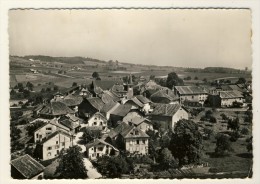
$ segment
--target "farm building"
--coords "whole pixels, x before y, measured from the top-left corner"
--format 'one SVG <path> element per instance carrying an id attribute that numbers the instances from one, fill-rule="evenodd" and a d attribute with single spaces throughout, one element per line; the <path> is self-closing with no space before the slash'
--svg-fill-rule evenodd
<path id="1" fill-rule="evenodd" d="M 170 129 L 174 129 L 174 127 L 175 123 L 179 121 L 181 119 L 188 119 L 188 113 L 181 105 L 177 104 L 154 104 L 155 107 L 154 108 L 151 114 L 149 115 L 151 120 L 155 125 L 156 127 L 161 128 L 165 130 Z"/>
<path id="2" fill-rule="evenodd" d="M 22 156 L 11 161 L 11 177 L 15 179 L 41 179 L 44 177 L 43 174 L 45 167 L 30 156 L 27 154 L 23 156 Z"/>
<path id="3" fill-rule="evenodd" d="M 105 130 L 107 127 L 107 121 L 106 117 L 99 112 L 97 112 L 91 116 L 88 120 L 87 127 L 100 127 L 100 129 Z"/>
<path id="4" fill-rule="evenodd" d="M 208 94 L 205 89 L 202 88 L 197 86 L 176 86 L 175 85 L 174 90 L 175 95 L 179 96 L 181 104 L 182 103 L 184 103 L 184 101 L 198 102 L 202 104 L 203 105 L 206 100 L 208 96 Z"/>
<path id="5" fill-rule="evenodd" d="M 128 121 L 130 125 L 133 125 L 137 127 L 141 130 L 145 132 L 149 130 L 153 130 L 153 126 L 152 122 L 148 119 L 143 117 L 139 117 L 137 116 Z"/>
<path id="6" fill-rule="evenodd" d="M 96 97 L 91 97 L 93 98 L 88 98 L 83 100 L 81 104 L 80 104 L 78 108 L 79 114 L 80 117 L 87 118 L 91 117 L 91 116 L 97 112 L 100 112 L 103 107 L 105 104 L 100 98 Z"/>
<path id="7" fill-rule="evenodd" d="M 178 103 L 179 99 L 178 96 L 175 95 L 174 92 L 168 89 L 162 89 L 164 90 L 160 90 L 151 95 L 150 98 L 152 102 L 156 103 L 173 104 Z"/>
<path id="8" fill-rule="evenodd" d="M 65 115 L 67 116 L 63 116 L 59 118 L 58 122 L 62 125 L 68 128 L 69 128 L 70 132 L 72 135 L 78 132 L 81 126 L 80 127 L 80 122 L 79 118 L 73 115 Z"/>
<path id="9" fill-rule="evenodd" d="M 232 107 L 234 102 L 238 102 L 243 104 L 244 102 L 244 98 L 240 91 L 232 90 L 234 91 L 221 91 L 217 93 L 219 94 L 214 95 L 210 95 L 209 98 L 209 103 L 214 107 Z"/>

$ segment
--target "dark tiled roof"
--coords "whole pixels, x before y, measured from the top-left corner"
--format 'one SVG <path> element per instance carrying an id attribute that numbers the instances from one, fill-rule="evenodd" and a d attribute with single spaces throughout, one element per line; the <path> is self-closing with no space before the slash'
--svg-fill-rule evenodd
<path id="1" fill-rule="evenodd" d="M 114 93 L 110 91 L 106 90 L 107 91 L 103 91 L 103 93 L 108 95 L 114 100 L 112 101 L 118 102 L 116 101 L 120 101 L 120 100 L 119 96 Z"/>
<path id="2" fill-rule="evenodd" d="M 142 107 L 145 105 L 143 104 L 135 97 L 133 97 L 133 98 L 127 101 L 126 104 L 128 104 L 128 102 L 132 102 L 137 105 L 137 106 Z"/>
<path id="3" fill-rule="evenodd" d="M 168 90 L 160 90 L 155 93 L 152 95 L 151 94 L 151 99 L 158 98 L 163 98 L 161 97 L 169 99 L 171 101 L 177 100 L 178 98 L 178 97 L 174 95 L 174 94 L 171 90 L 167 89 Z"/>
<path id="4" fill-rule="evenodd" d="M 105 113 L 106 113 L 116 106 L 119 106 L 120 104 L 116 102 L 113 102 L 105 104 L 101 110 L 100 111 L 100 112 Z"/>
<path id="5" fill-rule="evenodd" d="M 119 124 L 116 128 L 112 129 L 111 130 L 108 134 L 108 135 L 110 138 L 114 138 L 115 137 L 125 129 L 128 129 L 126 128 L 130 127 L 127 123 L 123 122 Z"/>
<path id="6" fill-rule="evenodd" d="M 129 113 L 132 107 L 132 105 L 128 104 L 121 104 L 112 112 L 111 113 L 111 114 L 123 117 L 127 115 L 127 113 Z"/>
<path id="7" fill-rule="evenodd" d="M 152 115 L 170 116 L 172 116 L 182 107 L 178 104 L 162 104 L 156 103 L 158 104 L 154 104 L 154 108 L 151 114 Z"/>
<path id="8" fill-rule="evenodd" d="M 232 91 L 223 91 L 219 92 L 220 98 L 230 99 L 235 98 L 243 98 L 243 95 L 238 91 L 234 91 L 236 90 Z"/>
<path id="9" fill-rule="evenodd" d="M 65 115 L 70 113 L 74 113 L 74 111 L 68 107 L 63 103 L 58 101 L 53 101 L 55 102 L 51 102 L 42 109 L 41 109 L 39 113 L 41 114 L 54 115 Z"/>
<path id="10" fill-rule="evenodd" d="M 96 97 L 91 97 L 93 98 L 87 98 L 87 100 L 95 109 L 100 110 L 103 108 L 104 104 L 104 103 L 100 98 Z"/>
<path id="11" fill-rule="evenodd" d="M 207 92 L 203 89 L 197 86 L 175 86 L 175 88 L 181 95 L 185 95 L 200 94 L 206 94 Z"/>
<path id="12" fill-rule="evenodd" d="M 64 98 L 61 102 L 62 102 L 69 107 L 72 106 L 76 106 L 80 104 L 83 100 L 83 99 L 82 97 L 78 95 L 73 95 L 71 94 L 65 97 Z"/>
<path id="13" fill-rule="evenodd" d="M 27 154 L 11 161 L 11 165 L 21 173 L 25 178 L 29 179 L 39 174 L 43 171 L 45 167 L 41 164 L 37 162 L 37 161 Z"/>
<path id="14" fill-rule="evenodd" d="M 144 104 L 152 102 L 151 101 L 142 95 L 137 95 L 136 97 L 139 101 L 143 103 Z"/>
<path id="15" fill-rule="evenodd" d="M 56 131 L 51 134 L 45 139 L 43 140 L 41 144 L 44 144 L 45 143 L 54 137 L 59 134 L 62 134 L 68 137 L 71 137 L 71 135 L 63 131 L 59 130 L 57 131 Z"/>
<path id="16" fill-rule="evenodd" d="M 120 133 L 124 138 L 149 138 L 149 137 L 146 133 L 142 131 L 138 128 L 134 126 L 131 126 L 127 128 Z"/>
<path id="17" fill-rule="evenodd" d="M 151 123 L 151 121 L 143 117 L 139 117 L 138 116 L 134 117 L 134 118 L 130 120 L 130 122 L 136 125 L 138 125 L 145 121 L 149 123 Z"/>
<path id="18" fill-rule="evenodd" d="M 87 150 L 88 149 L 94 146 L 101 145 L 99 144 L 107 145 L 111 147 L 117 151 L 119 150 L 113 146 L 112 145 L 108 143 L 103 140 L 99 139 L 95 139 L 94 141 L 86 145 Z"/>

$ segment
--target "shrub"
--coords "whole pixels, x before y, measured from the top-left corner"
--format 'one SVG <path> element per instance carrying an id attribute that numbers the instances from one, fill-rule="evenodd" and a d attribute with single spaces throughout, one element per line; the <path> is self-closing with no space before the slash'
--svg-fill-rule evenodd
<path id="1" fill-rule="evenodd" d="M 210 116 L 209 121 L 209 122 L 214 123 L 218 122 L 217 121 L 215 117 L 214 116 Z"/>
<path id="2" fill-rule="evenodd" d="M 240 136 L 238 131 L 234 131 L 230 133 L 230 141 L 234 142 L 238 141 L 237 140 Z"/>
<path id="3" fill-rule="evenodd" d="M 229 152 L 233 150 L 231 146 L 231 143 L 228 136 L 224 134 L 218 134 L 216 137 L 216 143 L 215 154 L 218 156 L 225 156 L 229 155 Z"/>
<path id="4" fill-rule="evenodd" d="M 245 127 L 241 130 L 241 134 L 246 135 L 250 134 L 249 133 L 249 132 L 248 128 L 245 128 Z"/>

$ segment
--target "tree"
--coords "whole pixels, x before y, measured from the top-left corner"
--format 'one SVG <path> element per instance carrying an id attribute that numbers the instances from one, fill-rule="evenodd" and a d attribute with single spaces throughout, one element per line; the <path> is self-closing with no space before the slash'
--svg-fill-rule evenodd
<path id="1" fill-rule="evenodd" d="M 186 120 L 182 119 L 184 120 L 179 120 L 176 124 L 169 148 L 171 150 L 174 157 L 175 158 L 179 160 L 179 164 L 180 166 L 186 164 L 195 163 L 199 163 L 202 155 L 202 148 L 203 150 L 202 141 L 203 141 L 202 136 L 198 129 L 198 125 L 193 122 L 194 121 L 188 120 Z"/>
<path id="2" fill-rule="evenodd" d="M 24 90 L 23 92 L 24 98 L 26 98 L 30 97 L 30 91 L 28 90 Z"/>
<path id="3" fill-rule="evenodd" d="M 84 142 L 88 143 L 93 141 L 95 139 L 100 138 L 101 134 L 101 130 L 91 130 L 87 128 L 84 128 L 83 130 L 83 134 L 82 139 L 83 137 Z"/>
<path id="4" fill-rule="evenodd" d="M 204 138 L 207 140 L 209 140 L 213 133 L 213 130 L 209 128 L 204 128 Z"/>
<path id="5" fill-rule="evenodd" d="M 59 89 L 59 87 L 58 86 L 54 86 L 53 89 L 54 91 L 58 91 Z"/>
<path id="6" fill-rule="evenodd" d="M 22 83 L 18 83 L 17 86 L 19 92 L 23 92 L 24 88 Z"/>
<path id="7" fill-rule="evenodd" d="M 31 92 L 33 89 L 34 85 L 32 83 L 28 81 L 26 85 L 26 86 Z"/>
<path id="8" fill-rule="evenodd" d="M 75 82 L 73 82 L 72 87 L 76 87 L 77 85 L 77 83 Z"/>
<path id="9" fill-rule="evenodd" d="M 97 72 L 93 72 L 92 77 L 96 79 L 99 78 L 99 74 Z"/>
<path id="10" fill-rule="evenodd" d="M 182 85 L 184 84 L 182 78 L 181 80 L 175 72 L 171 72 L 170 74 L 169 72 L 166 82 L 166 86 L 170 89 L 174 88 L 173 87 L 173 86 L 177 86 Z"/>
<path id="11" fill-rule="evenodd" d="M 229 154 L 229 152 L 233 150 L 231 146 L 231 143 L 228 136 L 224 134 L 221 134 L 221 133 L 217 135 L 216 138 L 217 141 L 216 142 L 215 154 L 219 156 L 224 156 Z"/>
<path id="12" fill-rule="evenodd" d="M 240 77 L 236 83 L 237 84 L 245 84 L 246 83 L 246 79 L 242 77 Z"/>
<path id="13" fill-rule="evenodd" d="M 195 75 L 194 80 L 198 80 L 198 77 L 196 76 Z"/>
<path id="14" fill-rule="evenodd" d="M 31 124 L 30 124 L 26 127 L 27 133 L 29 136 L 33 136 L 34 135 L 34 131 L 45 124 L 45 122 L 41 121 L 37 121 L 35 122 Z"/>
<path id="15" fill-rule="evenodd" d="M 173 156 L 171 152 L 168 148 L 163 148 L 159 154 L 158 163 L 159 161 L 160 168 L 164 169 L 162 170 L 168 170 L 166 169 L 177 167 L 177 163 Z"/>
<path id="16" fill-rule="evenodd" d="M 248 152 L 251 152 L 252 150 L 253 145 L 252 144 L 253 137 L 252 136 L 246 141 L 248 142 L 246 146 Z"/>
<path id="17" fill-rule="evenodd" d="M 207 78 L 204 78 L 203 81 L 204 82 L 206 83 L 207 82 Z"/>
<path id="18" fill-rule="evenodd" d="M 237 118 L 233 119 L 229 119 L 228 122 L 227 129 L 230 129 L 234 131 L 238 131 L 240 127 L 239 120 L 238 116 Z"/>
<path id="19" fill-rule="evenodd" d="M 11 125 L 11 130 L 10 134 L 11 138 L 11 141 L 15 141 L 19 139 L 21 136 L 20 137 L 21 130 L 12 124 Z"/>
<path id="20" fill-rule="evenodd" d="M 222 120 L 228 120 L 228 118 L 226 114 L 223 113 L 219 115 L 222 117 Z"/>
<path id="21" fill-rule="evenodd" d="M 150 75 L 150 80 L 154 80 L 155 79 L 155 75 Z"/>
<path id="22" fill-rule="evenodd" d="M 85 167 L 82 154 L 80 153 L 81 149 L 78 145 L 71 147 L 67 150 L 67 152 L 60 155 L 60 158 L 58 167 L 56 169 L 56 173 L 60 174 L 59 175 L 59 178 L 66 179 L 84 179 L 88 177 L 87 174 L 87 170 Z"/>

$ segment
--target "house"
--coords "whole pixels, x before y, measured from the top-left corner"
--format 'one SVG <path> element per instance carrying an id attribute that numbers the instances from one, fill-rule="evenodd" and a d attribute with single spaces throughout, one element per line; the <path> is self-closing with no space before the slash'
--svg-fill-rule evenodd
<path id="1" fill-rule="evenodd" d="M 184 101 L 198 102 L 203 105 L 206 100 L 207 100 L 208 94 L 205 89 L 202 88 L 197 86 L 176 86 L 175 85 L 174 90 L 175 95 L 179 96 L 180 100 L 180 103 L 184 104 Z"/>
<path id="2" fill-rule="evenodd" d="M 80 127 L 80 122 L 79 118 L 73 115 L 66 115 L 61 117 L 60 117 L 58 121 L 60 124 L 68 128 L 69 128 L 69 130 L 72 135 L 78 132 L 79 131 L 81 126 Z"/>
<path id="3" fill-rule="evenodd" d="M 48 122 L 50 123 L 45 124 L 34 131 L 34 142 L 36 143 L 41 142 L 48 138 L 51 134 L 59 130 L 61 130 L 68 133 L 68 134 L 70 133 L 70 129 L 67 127 L 59 123 L 57 119 L 52 119 L 52 120 Z"/>
<path id="4" fill-rule="evenodd" d="M 95 139 L 94 141 L 86 145 L 86 153 L 87 157 L 91 160 L 94 160 L 105 155 L 109 155 L 107 156 L 113 155 L 117 155 L 119 152 L 119 150 L 112 145 L 108 143 L 103 140 L 99 139 Z"/>
<path id="5" fill-rule="evenodd" d="M 117 143 L 120 148 L 130 152 L 130 154 L 141 155 L 147 155 L 148 153 L 148 144 L 149 136 L 144 132 L 137 127 L 135 126 L 129 126 L 119 133 Z"/>
<path id="6" fill-rule="evenodd" d="M 145 113 L 149 113 L 151 109 L 151 105 L 150 107 L 151 103 L 151 101 L 147 98 L 142 95 L 137 95 L 136 97 L 143 105 L 143 109 L 142 109 Z"/>
<path id="7" fill-rule="evenodd" d="M 101 96 L 102 101 L 105 103 L 112 102 L 112 101 L 115 102 L 120 102 L 120 100 L 121 100 L 119 96 L 118 96 L 114 93 L 108 90 L 107 90 L 103 91 L 103 92 Z"/>
<path id="8" fill-rule="evenodd" d="M 174 127 L 175 123 L 179 121 L 181 119 L 188 119 L 188 112 L 179 104 L 154 104 L 154 108 L 152 112 L 149 115 L 151 121 L 156 125 L 153 125 L 159 128 L 162 128 L 163 130 L 174 129 Z"/>
<path id="9" fill-rule="evenodd" d="M 129 112 L 124 116 L 122 121 L 125 122 L 130 122 L 133 118 L 137 117 L 140 118 L 144 118 L 145 115 L 140 111 L 138 110 L 132 110 Z"/>
<path id="10" fill-rule="evenodd" d="M 154 93 L 150 96 L 151 101 L 155 103 L 159 103 L 172 104 L 178 103 L 179 100 L 178 96 L 176 96 L 172 90 L 168 89 L 164 89 L 160 90 Z"/>
<path id="11" fill-rule="evenodd" d="M 144 106 L 144 104 L 143 104 L 135 97 L 134 97 L 130 99 L 125 102 L 124 104 L 128 104 L 132 106 L 131 109 L 135 109 L 142 110 Z"/>
<path id="12" fill-rule="evenodd" d="M 99 111 L 103 114 L 104 114 L 107 120 L 110 120 L 110 116 L 111 112 L 113 112 L 120 104 L 117 102 L 112 102 L 104 104 L 103 108 Z"/>
<path id="13" fill-rule="evenodd" d="M 84 97 L 86 98 L 90 98 L 93 97 L 92 93 L 87 90 L 89 89 L 85 88 L 82 88 L 81 90 L 80 88 L 79 95 Z"/>
<path id="14" fill-rule="evenodd" d="M 79 116 L 84 118 L 88 118 L 90 117 L 97 112 L 100 112 L 103 107 L 106 104 L 98 97 L 91 97 L 93 98 L 88 98 L 83 100 L 81 104 L 80 104 L 78 108 L 80 109 L 78 109 L 79 113 Z"/>
<path id="15" fill-rule="evenodd" d="M 50 118 L 59 117 L 63 115 L 70 114 L 74 114 L 75 112 L 71 109 L 68 107 L 63 103 L 59 101 L 53 101 L 43 107 L 39 112 L 39 116 L 45 118 Z"/>
<path id="16" fill-rule="evenodd" d="M 58 101 L 64 98 L 64 94 L 59 91 L 54 94 L 53 93 L 54 98 L 53 96 L 53 101 Z"/>
<path id="17" fill-rule="evenodd" d="M 11 161 L 11 177 L 15 179 L 41 179 L 44 177 L 43 172 L 45 168 L 43 165 L 38 162 L 33 158 L 27 154 L 24 155 Z"/>
<path id="18" fill-rule="evenodd" d="M 221 107 L 229 107 L 233 106 L 233 103 L 236 102 L 244 103 L 244 98 L 242 94 L 241 93 L 241 92 L 233 90 L 234 91 L 220 91 L 219 94 L 220 103 Z"/>
<path id="19" fill-rule="evenodd" d="M 48 160 L 57 157 L 63 149 L 68 149 L 72 144 L 73 139 L 71 135 L 63 131 L 59 130 L 49 135 L 46 139 L 36 146 L 36 150 L 38 146 L 39 154 L 39 158 L 43 160 Z"/>
<path id="20" fill-rule="evenodd" d="M 87 127 L 99 127 L 102 129 L 100 130 L 105 130 L 107 127 L 107 120 L 105 116 L 99 112 L 97 112 L 91 116 L 88 120 L 87 125 Z"/>
<path id="21" fill-rule="evenodd" d="M 121 104 L 111 112 L 110 116 L 110 120 L 114 126 L 115 125 L 116 125 L 118 121 L 122 121 L 125 116 L 131 111 L 132 107 L 132 105 L 128 104 Z"/>
<path id="22" fill-rule="evenodd" d="M 131 125 L 133 125 L 137 127 L 141 130 L 145 132 L 149 130 L 153 130 L 153 126 L 152 122 L 148 119 L 143 117 L 137 117 L 137 116 L 127 122 Z"/>

